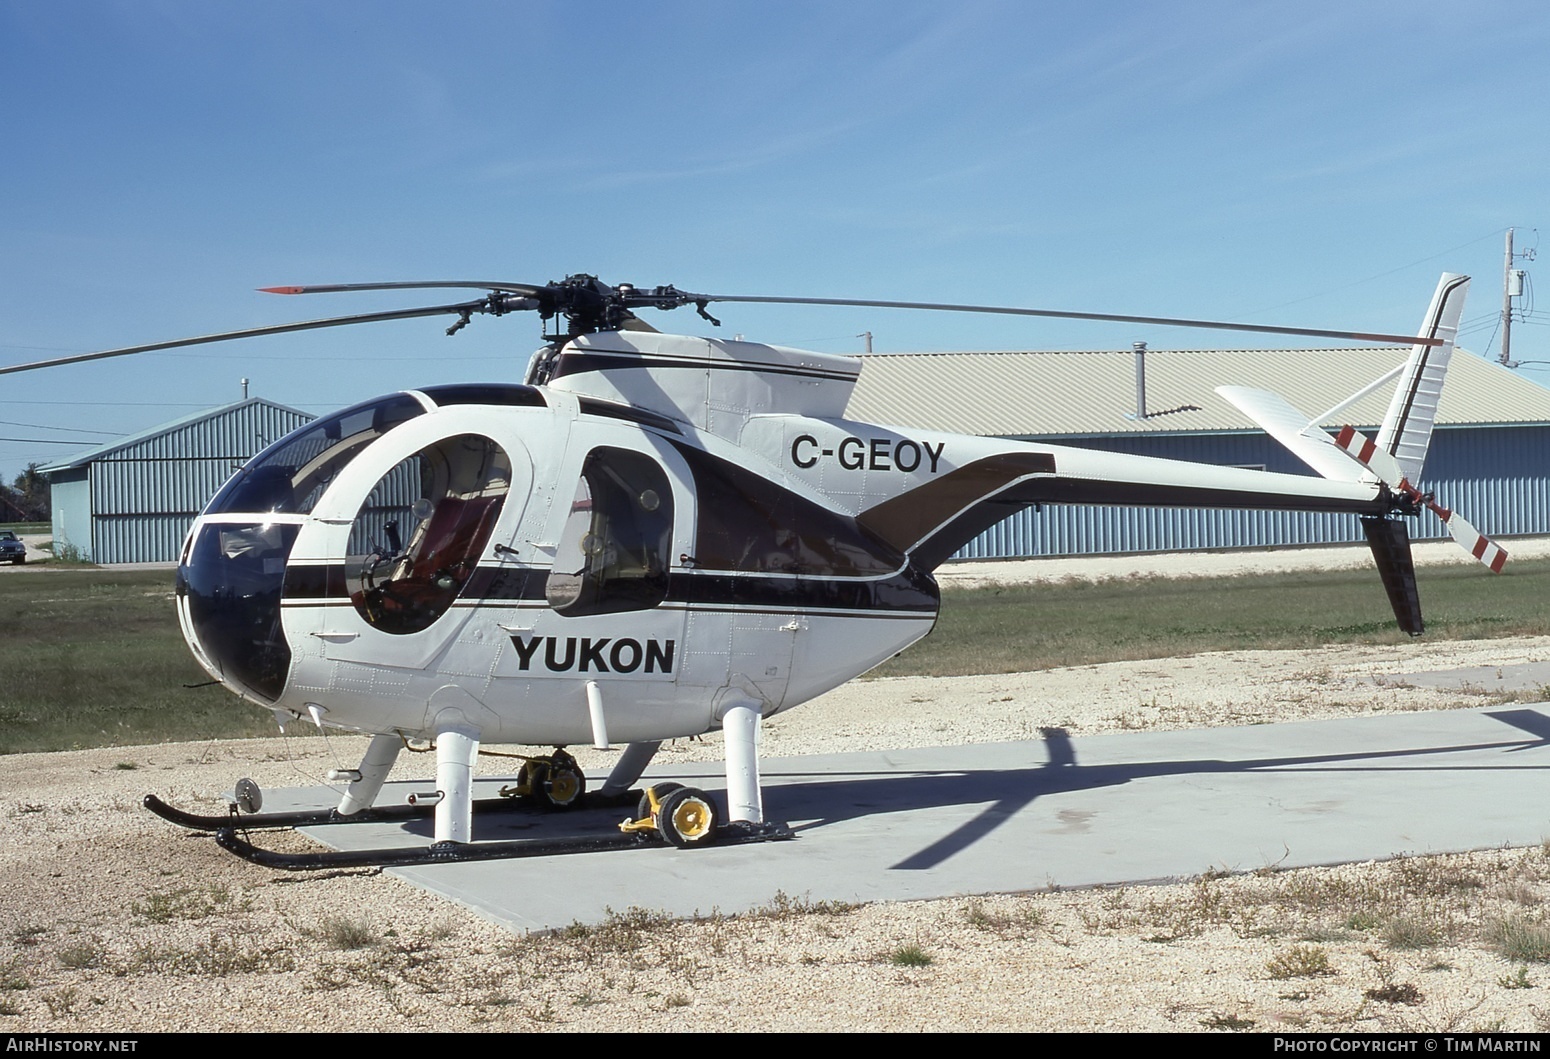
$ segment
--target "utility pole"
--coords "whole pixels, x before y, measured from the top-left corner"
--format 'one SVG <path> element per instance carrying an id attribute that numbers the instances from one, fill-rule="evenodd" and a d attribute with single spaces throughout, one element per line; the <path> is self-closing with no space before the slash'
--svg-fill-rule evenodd
<path id="1" fill-rule="evenodd" d="M 869 331 L 857 335 L 856 337 L 864 338 L 865 342 L 865 353 L 870 354 L 873 352 L 872 340 L 873 334 Z"/>
<path id="2" fill-rule="evenodd" d="M 1503 303 L 1501 323 L 1502 338 L 1499 361 L 1504 367 L 1516 367 L 1510 357 L 1512 310 L 1512 297 L 1522 297 L 1524 289 L 1524 272 L 1513 268 L 1515 257 L 1533 261 L 1535 254 L 1534 248 L 1514 254 L 1513 243 L 1514 229 L 1510 227 L 1506 231 L 1504 269 Z"/>

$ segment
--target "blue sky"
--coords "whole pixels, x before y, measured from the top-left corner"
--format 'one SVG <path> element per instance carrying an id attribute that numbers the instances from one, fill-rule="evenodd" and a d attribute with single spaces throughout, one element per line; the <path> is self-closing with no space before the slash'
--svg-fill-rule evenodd
<path id="1" fill-rule="evenodd" d="M 1441 270 L 1476 275 L 1464 345 L 1494 355 L 1505 227 L 1516 225 L 1519 248 L 1536 246 L 1550 186 L 1543 57 L 1550 42 L 1550 9 L 1510 2 L 1274 3 L 791 2 L 225 3 L 0 1 L 0 228 L 0 365 L 270 323 L 443 301 L 437 294 L 274 297 L 253 288 L 286 283 L 463 278 L 542 282 L 574 272 L 710 292 L 970 302 L 1375 330 L 1414 329 Z M 517 379 L 538 337 L 536 319 L 480 319 L 449 340 L 436 319 L 317 332 L 0 377 L 0 436 L 50 441 L 0 442 L 0 476 L 239 396 L 243 376 L 254 394 L 317 413 L 400 387 L 469 379 Z M 1213 346 L 1279 344 L 1267 337 L 957 315 L 725 305 L 722 334 L 836 352 L 859 351 L 866 330 L 880 351 Z M 1516 358 L 1550 360 L 1542 316 L 1513 327 Z M 659 327 L 699 333 L 709 326 L 685 311 L 648 316 Z"/>

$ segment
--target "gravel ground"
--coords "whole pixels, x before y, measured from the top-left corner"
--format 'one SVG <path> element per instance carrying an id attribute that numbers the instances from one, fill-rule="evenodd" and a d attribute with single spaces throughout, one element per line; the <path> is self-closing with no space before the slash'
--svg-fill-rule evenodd
<path id="1" fill-rule="evenodd" d="M 273 739 L 108 749 L 0 758 L 0 1031 L 279 1030 L 827 1030 L 1550 1030 L 1550 854 L 1545 847 L 1229 877 L 1209 874 L 1173 885 L 987 896 L 849 908 L 813 904 L 803 895 L 774 894 L 760 915 L 675 923 L 634 908 L 602 927 L 520 938 L 379 871 L 344 871 L 291 877 L 246 864 L 142 811 L 138 799 L 151 790 L 179 805 L 219 810 L 235 776 L 250 775 L 266 788 L 311 783 L 336 762 L 354 764 L 361 739 Z M 1545 660 L 1550 646 L 1534 639 L 1235 653 L 1000 676 L 859 681 L 777 719 L 765 730 L 767 755 L 1029 738 L 1052 724 L 1079 734 L 1480 706 L 1501 698 L 1407 686 L 1384 678 L 1394 673 Z M 1340 548 L 1263 555 L 991 564 L 988 571 L 959 567 L 944 581 L 1162 574 L 1347 561 Z M 719 739 L 665 746 L 666 760 L 720 759 Z M 1541 542 L 1512 542 L 1517 557 L 1549 552 Z M 300 836 L 276 836 L 274 845 L 306 848 Z M 601 772 L 603 759 L 586 752 L 582 764 Z"/>

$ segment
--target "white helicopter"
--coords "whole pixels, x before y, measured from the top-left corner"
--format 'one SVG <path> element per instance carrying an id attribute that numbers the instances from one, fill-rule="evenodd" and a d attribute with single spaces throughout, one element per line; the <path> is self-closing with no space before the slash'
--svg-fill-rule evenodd
<path id="1" fill-rule="evenodd" d="M 665 784 L 648 789 L 622 830 L 625 843 L 656 834 L 679 847 L 787 836 L 763 817 L 758 756 L 760 722 L 862 674 L 929 633 L 939 610 L 933 570 L 980 532 L 1027 504 L 1058 503 L 1343 511 L 1360 517 L 1401 628 L 1418 635 L 1422 623 L 1404 517 L 1430 506 L 1478 559 L 1499 572 L 1506 552 L 1416 488 L 1469 279 L 1444 274 L 1417 335 L 1406 336 L 987 306 L 692 294 L 670 286 L 644 289 L 578 276 L 544 285 L 475 282 L 382 283 L 265 288 L 283 294 L 460 287 L 489 292 L 478 301 L 286 324 L 0 368 L 0 373 L 264 334 L 440 314 L 457 315 L 451 335 L 477 315 L 530 310 L 565 324 L 531 359 L 523 384 L 429 386 L 378 398 L 314 421 L 258 453 L 220 490 L 189 531 L 177 573 L 178 616 L 193 654 L 214 679 L 286 723 L 301 719 L 374 737 L 333 811 L 264 815 L 256 788 L 239 786 L 240 817 L 195 817 L 148 797 L 147 805 L 177 823 L 215 829 L 226 848 L 277 867 L 413 863 L 551 852 L 528 843 L 473 843 L 475 757 L 484 742 L 556 747 L 525 759 L 511 793 L 559 808 L 587 801 L 636 804 L 631 790 L 662 741 L 722 730 L 726 749 L 726 808 L 702 791 Z M 1313 478 L 852 421 L 844 415 L 862 360 L 762 344 L 660 334 L 633 312 L 694 305 L 703 319 L 713 301 L 877 306 L 1168 324 L 1410 344 L 1409 360 L 1350 399 L 1399 378 L 1378 437 L 1321 429 L 1344 405 L 1312 419 L 1269 391 L 1225 386 L 1220 392 L 1319 473 Z M 434 844 L 423 848 L 288 857 L 255 848 L 233 830 L 427 813 L 434 804 Z M 434 742 L 437 790 L 414 806 L 376 806 L 386 774 L 410 739 Z M 600 790 L 592 795 L 566 745 L 626 746 Z"/>

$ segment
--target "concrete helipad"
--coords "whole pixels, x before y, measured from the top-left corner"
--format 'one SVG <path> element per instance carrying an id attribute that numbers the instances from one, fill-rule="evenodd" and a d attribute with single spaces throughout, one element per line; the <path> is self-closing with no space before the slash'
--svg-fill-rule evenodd
<path id="1" fill-rule="evenodd" d="M 1210 869 L 1243 871 L 1539 843 L 1550 833 L 1550 705 L 1514 706 L 1206 730 L 1110 734 L 1071 738 L 1056 728 L 1037 741 L 766 760 L 766 814 L 789 823 L 797 837 L 789 841 L 688 851 L 651 848 L 397 870 L 402 877 L 520 931 L 596 922 L 633 906 L 683 916 L 755 909 L 776 899 L 866 901 L 914 899 L 1188 877 Z M 477 841 L 607 832 L 623 814 L 617 809 L 566 813 L 522 812 L 475 818 Z M 429 821 L 415 823 L 318 827 L 307 833 L 337 848 L 394 847 L 429 839 Z M 648 772 L 647 782 L 670 779 L 722 794 L 720 767 L 708 764 L 688 770 Z M 272 791 L 265 809 L 329 805 L 327 790 Z M 388 787 L 382 802 L 400 800 L 410 787 Z M 493 796 L 498 781 L 481 781 L 475 796 Z"/>

